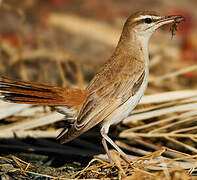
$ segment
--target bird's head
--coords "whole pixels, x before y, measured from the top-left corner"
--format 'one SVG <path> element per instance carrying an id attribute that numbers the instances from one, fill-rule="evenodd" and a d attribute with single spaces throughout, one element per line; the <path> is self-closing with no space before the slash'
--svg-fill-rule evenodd
<path id="1" fill-rule="evenodd" d="M 126 29 L 131 33 L 135 33 L 138 36 L 143 36 L 149 39 L 153 32 L 157 29 L 163 25 L 171 23 L 178 23 L 184 19 L 182 16 L 176 15 L 166 16 L 162 16 L 154 12 L 150 11 L 140 11 L 130 16 L 127 20 L 125 24 Z"/>

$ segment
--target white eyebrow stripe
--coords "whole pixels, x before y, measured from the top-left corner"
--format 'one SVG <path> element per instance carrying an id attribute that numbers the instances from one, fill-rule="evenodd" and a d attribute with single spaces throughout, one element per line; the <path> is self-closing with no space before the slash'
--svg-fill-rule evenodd
<path id="1" fill-rule="evenodd" d="M 158 19 L 162 18 L 160 16 L 156 16 L 152 15 L 153 16 L 149 15 L 142 15 L 138 17 L 133 20 L 136 21 L 142 20 L 146 18 L 151 18 Z"/>

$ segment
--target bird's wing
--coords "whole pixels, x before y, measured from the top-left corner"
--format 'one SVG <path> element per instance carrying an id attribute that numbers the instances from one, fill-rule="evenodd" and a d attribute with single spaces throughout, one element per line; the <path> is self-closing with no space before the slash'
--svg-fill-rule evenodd
<path id="1" fill-rule="evenodd" d="M 144 67 L 140 66 L 140 67 L 130 71 L 128 75 L 124 73 L 120 74 L 111 81 L 105 81 L 101 79 L 102 84 L 97 81 L 98 78 L 100 82 L 100 77 L 96 77 L 92 80 L 93 84 L 91 82 L 88 89 L 89 93 L 85 102 L 78 116 L 77 120 L 70 129 L 65 129 L 59 136 L 61 143 L 65 143 L 75 138 L 84 132 L 96 125 L 102 121 L 120 106 L 126 101 L 127 101 L 129 97 L 133 96 L 139 88 L 143 81 L 144 77 Z"/>

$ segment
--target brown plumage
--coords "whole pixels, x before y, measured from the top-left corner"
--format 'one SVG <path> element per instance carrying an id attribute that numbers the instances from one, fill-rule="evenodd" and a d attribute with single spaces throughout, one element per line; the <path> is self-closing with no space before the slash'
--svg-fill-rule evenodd
<path id="1" fill-rule="evenodd" d="M 66 89 L 32 83 L 5 78 L 1 78 L 0 83 L 0 92 L 2 92 L 2 99 L 13 102 L 55 106 L 63 106 L 70 107 L 78 111 L 75 115 L 76 119 L 69 129 L 64 129 L 58 137 L 63 144 L 70 141 L 91 128 L 97 124 L 101 124 L 102 128 L 101 127 L 102 142 L 110 160 L 111 160 L 110 154 L 107 147 L 106 141 L 110 143 L 117 151 L 124 155 L 124 154 L 121 150 L 107 135 L 110 125 L 118 123 L 128 116 L 138 103 L 146 88 L 148 80 L 148 64 L 149 60 L 148 53 L 148 41 L 154 31 L 162 25 L 175 22 L 177 18 L 183 18 L 180 16 L 161 16 L 154 12 L 148 11 L 143 11 L 130 16 L 127 20 L 124 26 L 123 31 L 118 44 L 112 56 L 92 79 L 86 90 Z"/>
<path id="2" fill-rule="evenodd" d="M 61 106 L 72 107 L 76 109 L 79 109 L 84 102 L 86 98 L 87 94 L 87 90 L 73 89 L 63 88 L 35 83 L 18 80 L 13 79 L 1 76 L 0 79 L 0 90 L 3 101 L 4 100 L 9 102 L 22 103 L 40 105 L 57 106 Z"/>

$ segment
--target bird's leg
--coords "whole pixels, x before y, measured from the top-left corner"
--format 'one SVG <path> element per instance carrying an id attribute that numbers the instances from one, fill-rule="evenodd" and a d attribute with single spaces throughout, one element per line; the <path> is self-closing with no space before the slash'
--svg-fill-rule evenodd
<path id="1" fill-rule="evenodd" d="M 106 141 L 110 143 L 122 156 L 126 157 L 126 154 L 111 140 L 113 139 L 109 139 L 111 138 L 107 135 L 109 128 L 108 126 L 104 126 L 102 127 L 100 132 L 103 138 L 102 139 L 102 143 L 107 154 L 110 161 L 110 162 L 114 162 L 113 161 L 110 154 Z"/>
<path id="2" fill-rule="evenodd" d="M 102 143 L 105 150 L 107 154 L 109 160 L 112 165 L 113 161 L 111 157 L 111 155 L 108 148 L 105 138 L 103 136 L 102 141 Z"/>

